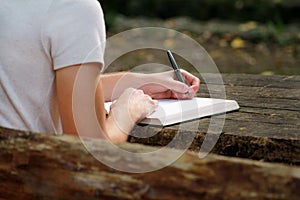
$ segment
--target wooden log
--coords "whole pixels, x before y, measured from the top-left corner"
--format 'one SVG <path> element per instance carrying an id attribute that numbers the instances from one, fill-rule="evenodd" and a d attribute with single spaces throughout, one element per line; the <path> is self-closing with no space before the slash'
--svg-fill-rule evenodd
<path id="1" fill-rule="evenodd" d="M 5 199 L 134 199 L 265 199 L 284 199 L 295 200 L 300 198 L 300 168 L 241 159 L 210 155 L 204 159 L 199 159 L 195 153 L 187 152 L 173 164 L 159 170 L 147 173 L 126 173 L 115 170 L 101 163 L 88 153 L 78 138 L 69 136 L 56 136 L 17 131 L 1 128 L 0 133 L 0 198 Z M 87 140 L 86 142 L 93 146 L 94 150 L 103 155 L 104 159 L 114 159 L 119 164 L 131 168 L 132 158 L 119 156 L 118 151 L 105 141 Z M 141 160 L 141 166 L 155 165 L 178 151 L 174 149 L 169 149 L 158 155 L 154 155 L 151 160 Z M 124 143 L 120 145 L 121 148 L 135 152 L 153 151 L 158 148 L 137 144 Z"/>

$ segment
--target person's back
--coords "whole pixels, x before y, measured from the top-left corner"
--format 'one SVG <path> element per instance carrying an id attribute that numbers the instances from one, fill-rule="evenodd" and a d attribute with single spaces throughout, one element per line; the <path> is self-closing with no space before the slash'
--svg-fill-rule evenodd
<path id="1" fill-rule="evenodd" d="M 55 70 L 68 66 L 84 62 L 99 62 L 103 63 L 103 55 L 105 43 L 105 32 L 104 23 L 100 18 L 102 14 L 101 8 L 96 0 L 47 0 L 39 1 L 35 0 L 21 1 L 2 0 L 0 7 L 0 99 L 0 125 L 6 127 L 43 132 L 61 133 L 61 128 L 55 94 Z"/>
<path id="2" fill-rule="evenodd" d="M 173 71 L 156 74 L 118 73 L 99 75 L 104 64 L 105 34 L 105 24 L 102 10 L 97 0 L 33 0 L 21 1 L 1 0 L 0 11 L 0 126 L 37 132 L 60 133 L 96 138 L 107 138 L 114 142 L 123 142 L 127 140 L 128 135 L 136 123 L 148 116 L 157 107 L 158 102 L 152 98 L 192 98 L 199 88 L 199 79 L 188 72 L 182 71 L 187 84 L 175 80 Z M 113 101 L 108 117 L 105 114 L 104 101 Z"/>

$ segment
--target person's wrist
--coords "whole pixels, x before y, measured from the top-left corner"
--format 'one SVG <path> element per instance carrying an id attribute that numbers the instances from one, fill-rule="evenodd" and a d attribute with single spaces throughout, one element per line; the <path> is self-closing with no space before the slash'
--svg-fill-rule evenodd
<path id="1" fill-rule="evenodd" d="M 128 140 L 128 137 L 129 133 L 121 130 L 117 124 L 116 123 L 114 118 L 111 115 L 106 119 L 107 125 L 106 133 L 109 140 L 115 143 L 124 142 Z"/>
<path id="2" fill-rule="evenodd" d="M 107 119 L 110 123 L 111 124 L 117 129 L 121 132 L 128 135 L 131 131 L 135 124 L 135 122 L 131 120 L 129 116 L 126 115 L 122 112 L 118 110 L 120 109 L 115 108 L 111 110 L 110 114 L 109 114 Z"/>

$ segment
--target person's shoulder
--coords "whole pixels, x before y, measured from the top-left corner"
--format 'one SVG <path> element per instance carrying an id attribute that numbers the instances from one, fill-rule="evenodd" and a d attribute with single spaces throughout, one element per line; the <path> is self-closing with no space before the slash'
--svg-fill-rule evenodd
<path id="1" fill-rule="evenodd" d="M 52 3 L 52 7 L 60 10 L 64 10 L 66 12 L 77 12 L 77 14 L 84 13 L 88 14 L 95 13 L 99 14 L 99 12 L 102 13 L 102 9 L 99 2 L 96 0 L 61 0 L 57 1 L 53 1 Z"/>
<path id="2" fill-rule="evenodd" d="M 89 10 L 98 9 L 100 7 L 100 3 L 96 0 L 71 0 L 72 3 L 73 4 L 78 5 L 76 6 L 80 6 L 80 8 Z M 67 0 L 69 1 L 70 1 L 70 0 Z"/>
<path id="3" fill-rule="evenodd" d="M 89 6 L 93 6 L 101 4 L 98 2 L 100 1 L 94 0 L 61 0 L 57 1 L 53 0 L 52 3 L 53 4 L 54 4 L 62 6 L 66 6 L 66 5 L 70 6 L 74 5 Z"/>

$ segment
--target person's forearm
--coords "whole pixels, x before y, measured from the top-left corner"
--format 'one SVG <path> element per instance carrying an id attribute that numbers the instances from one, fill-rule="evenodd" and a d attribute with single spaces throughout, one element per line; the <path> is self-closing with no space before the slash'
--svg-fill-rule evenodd
<path id="1" fill-rule="evenodd" d="M 111 101 L 117 99 L 125 89 L 130 88 L 139 88 L 143 82 L 143 78 L 145 74 L 134 73 L 130 72 L 117 72 L 119 73 L 102 74 L 100 75 L 100 79 L 102 83 L 102 89 L 105 101 Z"/>
<path id="2" fill-rule="evenodd" d="M 124 122 L 121 122 L 121 120 L 124 121 L 124 119 L 119 119 L 111 114 L 110 114 L 106 120 L 106 129 L 107 135 L 110 140 L 115 143 L 126 142 L 129 134 L 134 125 L 133 123 L 125 123 L 126 125 L 124 126 Z M 118 120 L 120 121 L 117 121 Z"/>
<path id="3" fill-rule="evenodd" d="M 157 107 L 158 103 L 156 100 L 152 100 L 148 95 L 144 94 L 142 90 L 139 90 L 131 88 L 127 88 L 120 96 L 117 101 L 113 102 L 110 107 L 110 111 L 107 119 L 106 120 L 106 132 L 108 137 L 114 142 L 123 142 L 127 140 L 127 137 L 136 123 L 140 121 L 150 114 Z"/>
<path id="4" fill-rule="evenodd" d="M 124 142 L 127 140 L 128 134 L 134 125 L 134 123 L 125 123 L 126 127 L 120 125 L 129 117 L 123 116 L 125 114 L 119 113 L 117 112 L 114 116 L 112 112 L 111 111 L 108 117 L 105 116 L 104 97 L 101 83 L 97 85 L 97 90 L 95 98 L 96 107 L 95 107 L 98 120 L 102 133 L 112 142 Z M 115 117 L 115 115 L 119 117 L 119 118 Z"/>

